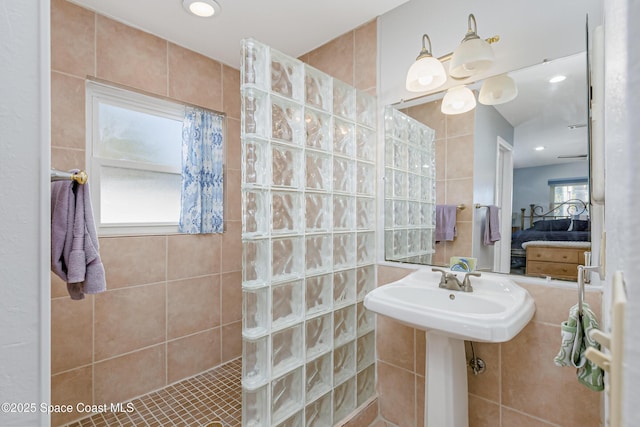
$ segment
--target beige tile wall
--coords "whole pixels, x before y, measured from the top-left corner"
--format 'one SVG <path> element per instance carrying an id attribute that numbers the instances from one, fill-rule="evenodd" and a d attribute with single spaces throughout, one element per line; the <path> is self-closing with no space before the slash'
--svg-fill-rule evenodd
<path id="1" fill-rule="evenodd" d="M 377 21 L 374 20 L 348 32 L 310 52 L 298 57 L 304 62 L 344 82 L 372 95 L 376 95 L 377 69 Z"/>
<path id="2" fill-rule="evenodd" d="M 338 427 L 362 427 L 371 426 L 378 417 L 379 412 L 378 403 L 378 399 L 373 399 L 367 404 L 362 407 L 358 413 L 354 415 Z"/>
<path id="3" fill-rule="evenodd" d="M 432 102 L 411 107 L 403 110 L 406 114 L 427 125 L 435 130 L 436 168 L 436 204 L 464 204 L 467 208 L 463 210 L 458 210 L 456 225 L 458 234 L 454 240 L 436 243 L 435 247 L 436 251 L 433 257 L 433 264 L 449 266 L 449 257 L 454 256 L 472 256 L 473 200 L 474 142 L 475 110 L 458 115 L 446 115 L 440 112 L 441 101 L 437 100 Z"/>
<path id="4" fill-rule="evenodd" d="M 566 319 L 570 307 L 576 303 L 576 291 L 543 285 L 521 284 L 534 297 L 536 312 L 531 322 L 511 341 L 499 344 L 474 343 L 475 354 L 486 362 L 486 371 L 476 377 L 468 370 L 470 427 L 556 426 L 569 427 L 596 427 L 602 425 L 600 406 L 601 393 L 594 392 L 577 382 L 575 369 L 558 367 L 552 362 L 560 346 L 560 323 Z M 425 365 L 425 340 L 424 333 L 384 317 L 377 316 L 378 389 L 380 413 L 384 419 L 399 426 L 413 427 L 423 425 Z M 406 269 L 378 266 L 378 284 L 383 285 L 399 279 L 412 271 Z M 601 296 L 600 292 L 588 292 L 587 300 L 600 319 Z M 467 342 L 467 359 L 471 358 L 470 348 Z"/>
<path id="5" fill-rule="evenodd" d="M 85 79 L 90 76 L 227 113 L 225 229 L 224 234 L 203 236 L 171 235 L 100 238 L 101 255 L 106 271 L 108 292 L 77 301 L 69 300 L 64 282 L 52 274 L 52 399 L 54 404 L 82 403 L 95 404 L 126 400 L 241 356 L 241 230 L 240 181 L 240 120 L 239 71 L 176 45 L 94 13 L 63 0 L 51 0 L 52 166 L 60 169 L 85 168 Z M 76 418 L 79 414 L 53 414 L 52 425 L 59 425 Z"/>

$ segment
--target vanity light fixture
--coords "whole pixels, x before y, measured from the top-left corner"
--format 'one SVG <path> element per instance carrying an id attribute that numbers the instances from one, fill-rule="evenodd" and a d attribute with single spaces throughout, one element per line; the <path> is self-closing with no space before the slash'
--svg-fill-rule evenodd
<path id="1" fill-rule="evenodd" d="M 464 85 L 451 88 L 447 91 L 442 101 L 441 108 L 441 113 L 451 115 L 466 113 L 476 107 L 476 100 L 472 91 Z"/>
<path id="2" fill-rule="evenodd" d="M 447 78 L 444 68 L 441 62 L 432 56 L 431 51 L 432 50 L 430 38 L 427 34 L 423 34 L 422 39 L 422 48 L 414 63 L 411 66 L 407 74 L 406 81 L 406 89 L 413 92 L 420 92 L 434 89 L 441 86 L 446 82 Z M 429 49 L 426 48 L 426 43 L 428 43 Z"/>
<path id="3" fill-rule="evenodd" d="M 514 80 L 506 74 L 503 74 L 485 79 L 480 90 L 478 100 L 481 103 L 485 105 L 496 105 L 503 104 L 512 100 L 517 96 L 518 90 Z"/>
<path id="4" fill-rule="evenodd" d="M 449 74 L 454 78 L 465 78 L 489 69 L 493 63 L 495 56 L 489 42 L 482 39 L 477 35 L 477 26 L 474 14 L 469 14 L 468 19 L 468 31 L 460 45 L 454 50 L 449 67 Z"/>
<path id="5" fill-rule="evenodd" d="M 535 146 L 535 151 L 541 151 L 545 149 L 545 147 L 543 146 L 537 146 L 536 148 Z"/>
<path id="6" fill-rule="evenodd" d="M 445 84 L 447 80 L 447 75 L 442 62 L 449 61 L 449 76 L 455 79 L 463 79 L 484 71 L 492 66 L 495 56 L 490 44 L 500 41 L 499 35 L 483 40 L 477 34 L 477 24 L 474 14 L 468 14 L 468 31 L 461 43 L 453 53 L 446 54 L 436 59 L 431 52 L 432 48 L 430 38 L 426 33 L 422 37 L 422 48 L 415 61 L 408 70 L 406 80 L 406 90 L 413 92 L 426 92 L 437 88 Z M 515 98 L 518 92 L 514 81 L 508 75 L 501 75 L 487 80 L 483 85 L 479 101 L 487 105 L 495 105 L 505 103 Z M 476 105 L 476 100 L 472 91 L 463 85 L 449 89 L 446 94 L 441 106 L 442 114 L 459 114 L 472 110 Z"/>
<path id="7" fill-rule="evenodd" d="M 549 82 L 552 83 L 556 83 L 564 81 L 566 78 L 566 76 L 562 75 L 556 75 L 549 79 Z"/>
<path id="8" fill-rule="evenodd" d="M 221 9 L 220 5 L 214 0 L 182 0 L 183 6 L 190 14 L 200 17 L 212 17 L 220 13 Z"/>
<path id="9" fill-rule="evenodd" d="M 452 53 L 448 53 L 438 58 L 432 57 L 430 37 L 426 34 L 422 34 L 422 49 L 407 73 L 406 82 L 406 90 L 414 92 L 423 92 L 438 88 L 446 83 L 448 78 L 442 62 L 450 61 L 449 74 L 452 78 L 461 79 L 486 70 L 491 66 L 494 60 L 494 54 L 490 44 L 499 41 L 500 37 L 496 35 L 483 41 L 477 34 L 477 26 L 474 14 L 470 14 L 468 18 L 468 32 L 458 48 Z"/>

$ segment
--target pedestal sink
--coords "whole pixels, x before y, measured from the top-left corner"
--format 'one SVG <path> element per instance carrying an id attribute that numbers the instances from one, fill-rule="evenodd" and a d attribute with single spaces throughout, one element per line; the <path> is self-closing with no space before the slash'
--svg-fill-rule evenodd
<path id="1" fill-rule="evenodd" d="M 505 342 L 516 336 L 532 318 L 535 311 L 535 305 L 530 295 L 507 276 L 483 272 L 482 277 L 472 277 L 473 292 L 452 291 L 438 287 L 442 274 L 426 269 L 421 269 L 396 282 L 374 289 L 365 297 L 364 304 L 366 308 L 378 314 L 386 316 L 408 325 L 426 331 L 425 427 L 468 427 L 467 379 L 464 340 L 484 342 Z M 461 282 L 464 273 L 457 273 Z"/>

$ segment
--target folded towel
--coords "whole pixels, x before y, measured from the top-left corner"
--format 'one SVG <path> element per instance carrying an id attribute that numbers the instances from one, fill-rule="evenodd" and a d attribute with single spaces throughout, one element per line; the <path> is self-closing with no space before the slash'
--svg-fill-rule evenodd
<path id="1" fill-rule="evenodd" d="M 500 231 L 499 218 L 499 209 L 496 205 L 491 205 L 487 207 L 487 212 L 486 216 L 484 234 L 483 239 L 483 243 L 485 246 L 492 245 L 497 241 L 501 239 Z"/>
<path id="2" fill-rule="evenodd" d="M 455 236 L 457 235 L 456 223 L 457 205 L 436 205 L 436 218 L 435 241 L 453 241 Z"/>
<path id="3" fill-rule="evenodd" d="M 83 299 L 85 294 L 94 294 L 106 290 L 105 272 L 99 254 L 99 245 L 90 200 L 88 184 L 80 185 L 71 181 L 55 181 L 51 185 L 51 270 L 67 283 L 67 289 L 72 299 Z"/>
<path id="4" fill-rule="evenodd" d="M 601 346 L 590 337 L 590 331 L 599 327 L 597 319 L 595 315 L 587 303 L 583 303 L 582 315 L 579 314 L 578 305 L 573 306 L 570 310 L 569 317 L 567 321 L 561 323 L 561 330 L 562 342 L 560 350 L 554 359 L 554 363 L 558 366 L 569 366 L 577 368 L 577 376 L 580 383 L 595 391 L 602 391 L 604 388 L 604 372 L 600 367 L 586 358 L 585 352 L 588 347 L 593 347 L 599 350 Z"/>

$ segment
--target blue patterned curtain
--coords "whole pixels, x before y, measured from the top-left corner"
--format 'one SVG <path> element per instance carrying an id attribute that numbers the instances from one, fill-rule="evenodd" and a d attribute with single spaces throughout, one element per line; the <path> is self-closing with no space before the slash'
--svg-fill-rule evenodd
<path id="1" fill-rule="evenodd" d="M 216 233 L 223 233 L 223 144 L 222 125 L 223 117 L 209 111 L 187 107 L 183 124 L 182 159 L 182 179 L 181 210 L 179 226 L 179 232 L 193 234 Z"/>

